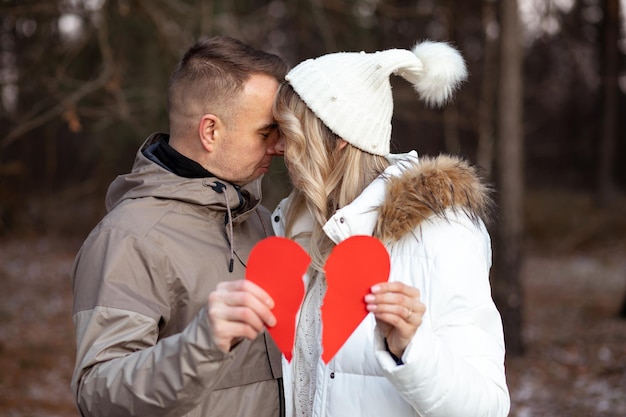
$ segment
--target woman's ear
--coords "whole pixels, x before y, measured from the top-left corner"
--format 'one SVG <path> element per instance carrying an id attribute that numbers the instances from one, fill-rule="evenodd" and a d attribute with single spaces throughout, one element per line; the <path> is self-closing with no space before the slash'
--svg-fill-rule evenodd
<path id="1" fill-rule="evenodd" d="M 348 142 L 340 138 L 339 137 L 338 142 L 337 149 L 340 150 L 344 149 L 348 144 Z"/>
<path id="2" fill-rule="evenodd" d="M 206 114 L 202 116 L 198 129 L 198 134 L 203 148 L 210 153 L 213 149 L 218 136 L 218 127 L 220 121 L 218 117 L 212 114 Z"/>

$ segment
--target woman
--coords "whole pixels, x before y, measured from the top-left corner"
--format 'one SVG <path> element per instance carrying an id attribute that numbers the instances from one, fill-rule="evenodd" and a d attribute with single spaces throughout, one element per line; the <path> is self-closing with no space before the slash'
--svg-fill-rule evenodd
<path id="1" fill-rule="evenodd" d="M 389 155 L 393 103 L 389 76 L 396 73 L 413 84 L 423 100 L 432 105 L 442 105 L 466 76 L 465 64 L 458 52 L 446 44 L 425 42 L 409 50 L 394 49 L 375 53 L 336 53 L 305 61 L 289 72 L 277 95 L 273 111 L 284 141 L 285 159 L 294 188 L 289 197 L 282 201 L 273 216 L 276 235 L 292 238 L 306 249 L 313 260 L 305 278 L 306 294 L 300 310 L 292 362 L 283 361 L 288 414 L 299 416 L 506 416 L 510 406 L 504 371 L 504 345 L 501 319 L 490 296 L 489 273 L 491 262 L 490 239 L 482 219 L 488 216 L 490 205 L 489 191 L 466 162 L 452 157 L 418 160 L 415 152 L 402 156 Z M 320 307 L 326 290 L 323 264 L 334 246 L 353 235 L 371 235 L 380 239 L 389 251 L 391 266 L 389 281 L 375 285 L 365 300 L 370 313 L 327 365 L 322 360 Z"/>

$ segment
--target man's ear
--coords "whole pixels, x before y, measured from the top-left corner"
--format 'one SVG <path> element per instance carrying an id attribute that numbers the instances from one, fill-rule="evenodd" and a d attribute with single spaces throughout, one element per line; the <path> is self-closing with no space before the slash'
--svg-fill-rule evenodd
<path id="1" fill-rule="evenodd" d="M 216 133 L 218 129 L 220 122 L 219 118 L 215 115 L 211 114 L 206 114 L 202 116 L 202 117 L 198 127 L 199 131 L 198 133 L 202 145 L 204 149 L 208 152 L 212 152 L 215 144 L 216 138 Z"/>

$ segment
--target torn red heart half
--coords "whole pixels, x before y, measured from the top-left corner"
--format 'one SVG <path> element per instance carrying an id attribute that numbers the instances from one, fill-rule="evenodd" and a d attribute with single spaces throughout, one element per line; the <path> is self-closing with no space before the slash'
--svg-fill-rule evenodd
<path id="1" fill-rule="evenodd" d="M 325 363 L 329 362 L 363 320 L 368 313 L 364 299 L 374 284 L 387 281 L 389 277 L 390 267 L 389 255 L 385 247 L 378 239 L 368 236 L 353 236 L 343 241 L 333 249 L 326 262 L 325 269 L 327 284 L 327 289 L 321 310 L 323 331 L 322 338 L 323 351 L 322 359 Z"/>
<path id="2" fill-rule="evenodd" d="M 277 320 L 276 326 L 267 329 L 274 341 L 289 362 L 291 359 L 295 334 L 296 315 L 301 304 L 304 294 L 304 288 L 303 277 L 310 262 L 310 257 L 303 248 L 293 241 L 279 237 L 269 237 L 258 242 L 251 251 L 247 264 L 246 273 L 246 278 L 260 286 L 271 296 L 275 303 L 275 307 L 272 311 Z"/>

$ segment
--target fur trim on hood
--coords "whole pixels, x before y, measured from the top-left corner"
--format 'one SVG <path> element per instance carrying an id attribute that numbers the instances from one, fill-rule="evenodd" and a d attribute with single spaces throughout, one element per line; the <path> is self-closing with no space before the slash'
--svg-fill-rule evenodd
<path id="1" fill-rule="evenodd" d="M 421 157 L 419 162 L 399 176 L 389 178 L 384 202 L 379 208 L 379 215 L 375 235 L 384 242 L 396 241 L 432 216 L 446 218 L 446 210 L 463 211 L 476 223 L 481 219 L 485 222 L 489 222 L 493 206 L 491 195 L 492 189 L 481 181 L 476 169 L 463 159 L 446 155 L 441 155 L 433 158 Z"/>

